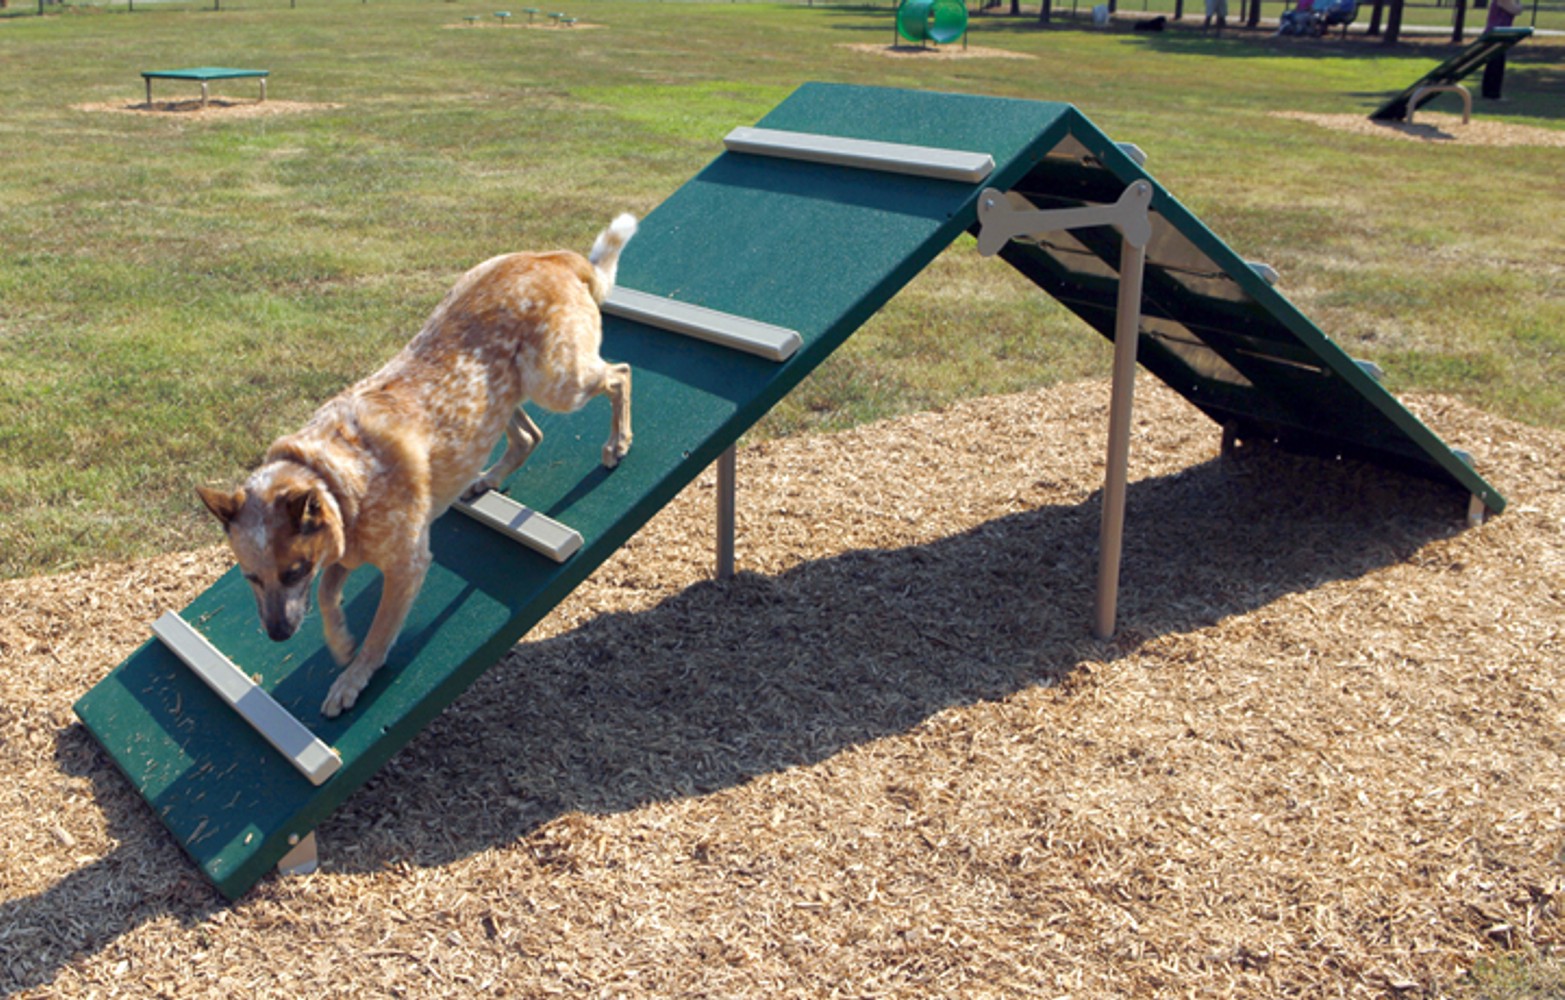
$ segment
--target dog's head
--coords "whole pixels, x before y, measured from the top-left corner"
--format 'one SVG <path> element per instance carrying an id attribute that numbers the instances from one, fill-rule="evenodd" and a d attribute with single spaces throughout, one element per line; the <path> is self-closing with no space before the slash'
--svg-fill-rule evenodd
<path id="1" fill-rule="evenodd" d="M 273 464 L 256 471 L 244 486 L 230 492 L 198 486 L 199 498 L 221 523 L 242 572 L 255 593 L 259 616 L 269 637 L 277 641 L 287 640 L 297 631 L 309 609 L 310 586 L 319 567 L 342 559 L 345 546 L 341 512 L 324 483 L 301 467 Z"/>

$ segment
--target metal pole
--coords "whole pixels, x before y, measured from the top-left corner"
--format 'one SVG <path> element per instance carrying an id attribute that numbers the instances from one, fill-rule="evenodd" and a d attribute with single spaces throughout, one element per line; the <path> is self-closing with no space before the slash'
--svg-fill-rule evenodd
<path id="1" fill-rule="evenodd" d="M 1149 213 L 1154 192 L 1149 181 L 1142 179 L 1128 185 L 1113 205 L 1085 205 L 1075 208 L 1036 210 L 1024 196 L 1004 194 L 993 188 L 982 191 L 976 208 L 980 225 L 977 247 L 983 257 L 999 253 L 1011 238 L 1036 237 L 1053 230 L 1111 225 L 1120 233 L 1121 245 L 1106 477 L 1103 491 L 1099 575 L 1093 632 L 1101 639 L 1111 638 L 1114 631 L 1128 472 L 1129 438 L 1140 323 L 1146 248 L 1154 233 Z"/>
<path id="2" fill-rule="evenodd" d="M 1115 331 L 1106 474 L 1103 493 L 1099 569 L 1094 633 L 1098 639 L 1109 639 L 1114 635 L 1128 475 L 1128 458 L 1141 309 L 1145 248 L 1122 236 L 1122 244 Z"/>
<path id="3" fill-rule="evenodd" d="M 735 572 L 736 471 L 736 446 L 731 446 L 720 455 L 717 463 L 716 536 L 716 572 L 718 580 L 731 580 Z"/>

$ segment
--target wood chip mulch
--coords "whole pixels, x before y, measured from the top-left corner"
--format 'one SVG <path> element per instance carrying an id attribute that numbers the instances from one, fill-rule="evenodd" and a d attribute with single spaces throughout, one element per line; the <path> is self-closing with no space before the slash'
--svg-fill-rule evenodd
<path id="1" fill-rule="evenodd" d="M 97 113 L 101 112 L 183 120 L 202 120 L 264 117 L 340 109 L 346 105 L 335 103 L 245 99 L 212 97 L 204 107 L 198 97 L 190 99 L 154 101 L 149 104 L 145 101 L 123 102 L 97 102 L 72 105 L 75 110 Z"/>
<path id="2" fill-rule="evenodd" d="M 1543 147 L 1565 147 L 1565 130 L 1525 125 L 1479 117 L 1479 109 L 1475 109 L 1474 116 L 1465 124 L 1460 115 L 1441 112 L 1417 112 L 1413 123 L 1371 120 L 1367 116 L 1355 114 L 1321 114 L 1292 111 L 1271 112 L 1274 116 L 1302 121 L 1335 131 L 1417 142 L 1497 147 L 1520 146 Z"/>
<path id="3" fill-rule="evenodd" d="M 843 47 L 859 52 L 892 58 L 937 61 L 972 59 L 998 59 L 1029 60 L 1037 58 L 1030 54 L 983 46 L 954 43 L 943 45 L 930 44 L 922 47 L 912 43 L 899 42 L 893 45 L 862 43 L 843 43 Z"/>
<path id="4" fill-rule="evenodd" d="M 563 25 L 546 18 L 534 22 L 520 21 L 504 22 L 480 20 L 471 22 L 451 23 L 441 25 L 443 29 L 469 30 L 484 29 L 500 29 L 519 28 L 533 30 L 563 31 L 592 30 L 607 27 L 607 25 L 580 21 L 569 25 Z"/>
<path id="5" fill-rule="evenodd" d="M 1476 529 L 1463 529 L 1464 497 L 1396 474 L 1257 451 L 1219 462 L 1217 428 L 1146 378 L 1139 388 L 1119 636 L 1105 645 L 1089 638 L 1107 385 L 1095 382 L 981 400 L 837 434 L 762 442 L 739 454 L 739 579 L 710 582 L 714 486 L 710 473 L 688 489 L 320 829 L 324 868 L 306 878 L 270 878 L 233 906 L 209 889 L 71 716 L 71 702 L 142 642 L 160 610 L 180 607 L 227 566 L 219 547 L 0 585 L 0 834 L 0 992 L 25 996 L 330 997 L 1434 997 L 1447 994 L 1478 959 L 1559 949 L 1565 874 L 1565 434 L 1507 422 L 1438 396 L 1409 403 L 1445 439 L 1474 453 L 1512 507 Z"/>

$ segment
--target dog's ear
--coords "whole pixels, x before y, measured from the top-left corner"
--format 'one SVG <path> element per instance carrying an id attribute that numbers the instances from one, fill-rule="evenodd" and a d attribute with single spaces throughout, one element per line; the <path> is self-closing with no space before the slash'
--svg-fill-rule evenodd
<path id="1" fill-rule="evenodd" d="M 245 501 L 245 493 L 242 488 L 229 492 L 198 485 L 197 492 L 204 504 L 226 529 L 238 514 Z"/>
<path id="2" fill-rule="evenodd" d="M 320 490 L 315 489 L 288 494 L 283 501 L 287 506 L 292 523 L 301 536 L 309 536 L 323 531 L 328 534 L 329 555 L 333 561 L 340 560 L 345 552 L 345 535 L 335 504 L 326 502 Z"/>
<path id="3" fill-rule="evenodd" d="M 320 521 L 321 507 L 317 494 L 312 490 L 302 490 L 286 493 L 279 502 L 286 507 L 290 522 L 300 535 L 310 535 L 321 529 Z"/>

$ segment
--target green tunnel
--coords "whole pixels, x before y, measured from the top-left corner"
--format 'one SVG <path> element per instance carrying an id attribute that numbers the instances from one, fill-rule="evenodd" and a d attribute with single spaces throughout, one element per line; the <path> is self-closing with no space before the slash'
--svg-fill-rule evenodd
<path id="1" fill-rule="evenodd" d="M 964 0 L 903 0 L 897 9 L 896 21 L 898 34 L 907 40 L 917 42 L 932 41 L 938 44 L 945 44 L 959 40 L 964 35 L 967 25 L 967 10 Z"/>

